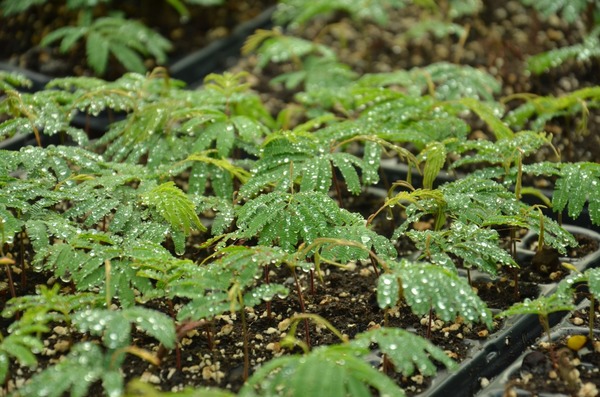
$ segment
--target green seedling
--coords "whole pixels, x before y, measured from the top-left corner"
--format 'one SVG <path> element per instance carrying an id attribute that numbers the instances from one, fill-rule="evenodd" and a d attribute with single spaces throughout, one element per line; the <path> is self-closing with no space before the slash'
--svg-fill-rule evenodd
<path id="1" fill-rule="evenodd" d="M 536 314 L 549 343 L 552 360 L 555 368 L 558 367 L 556 355 L 554 352 L 550 329 L 549 317 L 552 313 L 565 311 L 566 312 L 574 310 L 575 306 L 572 302 L 571 297 L 566 297 L 564 294 L 554 293 L 549 296 L 542 296 L 533 300 L 527 298 L 523 301 L 515 304 L 497 315 L 499 318 L 519 315 Z"/>
<path id="2" fill-rule="evenodd" d="M 558 285 L 557 294 L 565 297 L 565 299 L 573 299 L 576 293 L 580 291 L 582 286 L 587 286 L 587 292 L 586 294 L 590 300 L 588 324 L 589 329 L 588 336 L 588 340 L 594 340 L 595 308 L 598 301 L 600 301 L 600 269 L 596 268 L 587 269 L 583 272 L 579 272 L 576 268 L 570 265 L 564 264 L 562 265 L 573 271 L 571 275 L 562 280 Z"/>

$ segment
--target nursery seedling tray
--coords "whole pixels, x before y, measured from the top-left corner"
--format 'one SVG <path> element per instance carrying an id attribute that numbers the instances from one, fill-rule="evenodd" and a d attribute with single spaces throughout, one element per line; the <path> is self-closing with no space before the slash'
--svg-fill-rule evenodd
<path id="1" fill-rule="evenodd" d="M 504 370 L 496 377 L 492 381 L 489 385 L 476 394 L 477 397 L 502 397 L 505 392 L 505 388 L 512 375 L 519 371 L 522 365 L 524 357 L 532 351 L 532 342 L 524 345 L 520 355 L 512 358 L 507 357 L 502 360 L 505 366 Z M 559 338 L 571 335 L 587 335 L 589 332 L 589 327 L 575 326 L 568 322 L 567 318 L 565 318 L 554 326 L 551 332 L 551 336 L 552 340 L 558 340 Z M 568 397 L 568 394 L 544 392 L 536 392 L 535 395 L 542 397 Z M 517 396 L 529 397 L 533 395 L 531 392 L 515 387 L 514 390 Z M 578 305 L 578 310 L 589 306 L 590 302 L 586 299 Z M 596 338 L 600 337 L 600 332 L 595 328 L 594 333 Z M 547 337 L 543 336 L 538 342 L 547 341 Z"/>

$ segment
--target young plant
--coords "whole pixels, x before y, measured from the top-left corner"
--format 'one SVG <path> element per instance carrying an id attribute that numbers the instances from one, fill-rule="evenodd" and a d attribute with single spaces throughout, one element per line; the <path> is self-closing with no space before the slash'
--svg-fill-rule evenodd
<path id="1" fill-rule="evenodd" d="M 514 128 L 521 129 L 528 125 L 535 131 L 542 131 L 547 123 L 553 119 L 563 117 L 573 117 L 580 113 L 581 121 L 577 130 L 579 133 L 586 134 L 589 110 L 598 107 L 600 96 L 600 87 L 586 87 L 558 97 L 550 96 L 537 96 L 525 94 L 516 94 L 503 99 L 504 103 L 516 99 L 523 99 L 525 102 L 509 112 L 505 117 L 505 121 Z"/>
<path id="2" fill-rule="evenodd" d="M 557 312 L 568 312 L 574 310 L 575 306 L 572 302 L 571 298 L 556 292 L 548 296 L 542 296 L 533 300 L 527 298 L 523 301 L 514 304 L 509 308 L 498 314 L 497 317 L 507 317 L 511 316 L 533 314 L 537 315 L 540 323 L 545 333 L 549 343 L 551 357 L 555 368 L 558 367 L 556 356 L 553 349 L 552 340 L 550 332 L 550 314 Z"/>
<path id="3" fill-rule="evenodd" d="M 90 387 L 95 381 L 101 381 L 103 389 L 110 396 L 120 396 L 124 390 L 123 374 L 119 370 L 127 353 L 135 355 L 155 365 L 160 363 L 153 353 L 131 344 L 131 336 L 132 324 L 151 335 L 169 348 L 173 348 L 175 344 L 175 328 L 171 319 L 160 312 L 140 307 L 135 307 L 118 311 L 103 309 L 88 309 L 75 314 L 73 320 L 80 332 L 101 336 L 103 348 L 94 342 L 81 342 L 74 345 L 67 356 L 59 363 L 36 375 L 19 391 L 20 395 L 35 395 L 60 396 L 69 390 L 71 396 L 80 397 L 86 396 Z"/>
<path id="4" fill-rule="evenodd" d="M 596 268 L 592 268 L 581 272 L 575 271 L 570 275 L 561 281 L 558 286 L 557 294 L 565 297 L 565 299 L 573 299 L 580 290 L 587 287 L 587 295 L 590 301 L 589 312 L 589 329 L 588 336 L 589 340 L 594 340 L 595 310 L 597 304 L 600 300 L 600 269 Z M 571 266 L 566 266 L 573 270 L 577 270 Z"/>
<path id="5" fill-rule="evenodd" d="M 37 291 L 37 295 L 29 295 L 17 297 L 8 301 L 2 311 L 2 317 L 7 318 L 15 317 L 16 321 L 11 324 L 8 330 L 10 335 L 1 337 L 0 350 L 0 382 L 4 382 L 9 371 L 10 363 L 9 357 L 13 356 L 21 365 L 33 367 L 38 363 L 35 354 L 42 352 L 43 346 L 41 336 L 50 331 L 50 324 L 60 324 L 71 325 L 74 311 L 96 306 L 103 301 L 98 295 L 90 293 L 82 293 L 71 295 L 60 294 L 59 285 L 55 284 L 51 289 L 41 285 Z"/>
<path id="6" fill-rule="evenodd" d="M 105 74 L 111 57 L 117 60 L 128 71 L 132 72 L 145 73 L 147 69 L 144 63 L 145 57 L 153 57 L 159 65 L 167 62 L 167 53 L 173 48 L 170 41 L 141 22 L 130 19 L 119 13 L 111 13 L 104 15 L 98 12 L 98 3 L 108 3 L 109 10 L 111 0 L 66 0 L 66 10 L 77 12 L 77 24 L 73 26 L 64 26 L 52 31 L 43 37 L 40 46 L 49 46 L 60 40 L 59 50 L 64 54 L 75 49 L 80 41 L 84 41 L 87 63 L 98 77 Z M 5 16 L 9 16 L 27 11 L 30 7 L 50 3 L 50 0 L 25 0 L 21 1 L 3 0 L 0 4 L 0 9 Z M 183 20 L 189 18 L 190 13 L 185 4 L 209 6 L 222 4 L 223 0 L 164 0 L 178 12 Z"/>
<path id="7" fill-rule="evenodd" d="M 121 16 L 109 16 L 93 19 L 92 12 L 82 12 L 77 26 L 69 26 L 60 28 L 51 32 L 42 39 L 40 46 L 47 46 L 60 40 L 60 51 L 65 53 L 73 49 L 76 43 L 83 38 L 86 42 L 86 48 L 87 62 L 97 75 L 101 76 L 105 74 L 108 64 L 111 55 L 129 71 L 144 73 L 147 69 L 144 63 L 143 57 L 148 56 L 154 57 L 159 65 L 167 61 L 166 52 L 172 49 L 171 43 L 164 37 L 139 22 L 127 19 Z"/>
<path id="8" fill-rule="evenodd" d="M 294 27 L 298 27 L 304 24 L 318 16 L 326 15 L 330 15 L 336 12 L 343 12 L 349 15 L 353 19 L 358 21 L 365 20 L 370 20 L 381 25 L 388 24 L 388 12 L 389 8 L 400 8 L 404 7 L 406 2 L 402 0 L 392 0 L 362 1 L 349 2 L 341 0 L 331 1 L 324 3 L 317 3 L 305 0 L 284 0 L 279 2 L 277 9 L 273 18 L 278 25 L 283 25 L 290 24 Z"/>
<path id="9" fill-rule="evenodd" d="M 467 323 L 481 322 L 492 328 L 492 314 L 485 304 L 476 294 L 465 279 L 460 277 L 455 270 L 432 264 L 402 260 L 398 262 L 388 262 L 386 272 L 378 278 L 377 299 L 380 308 L 387 309 L 396 306 L 403 300 L 410 306 L 413 313 L 420 316 L 431 313 L 432 308 L 443 321 L 455 321 L 457 317 L 462 317 Z"/>
<path id="10" fill-rule="evenodd" d="M 521 0 L 522 3 L 528 6 L 532 6 L 545 20 L 552 15 L 558 15 L 566 22 L 572 24 L 576 21 L 584 19 L 587 30 L 587 35 L 583 38 L 583 42 L 569 46 L 556 49 L 532 56 L 527 61 L 528 69 L 534 73 L 539 74 L 546 72 L 550 69 L 561 65 L 568 60 L 575 60 L 583 62 L 600 56 L 598 48 L 600 29 L 597 25 L 600 17 L 600 8 L 597 1 L 593 0 L 575 0 L 571 1 L 567 4 L 563 2 L 554 0 L 543 0 L 539 1 L 527 0 Z"/>
<path id="11" fill-rule="evenodd" d="M 342 337 L 341 333 L 325 320 L 315 315 L 304 316 L 300 314 L 294 321 L 286 343 L 293 346 L 302 343 L 295 340 L 295 325 L 303 318 L 308 318 L 328 327 L 341 339 L 342 344 L 319 347 L 302 355 L 280 357 L 272 360 L 260 367 L 244 385 L 238 395 L 247 397 L 279 395 L 278 390 L 285 388 L 290 396 L 303 396 L 324 393 L 329 396 L 348 396 L 372 397 L 371 389 L 376 389 L 381 395 L 390 395 L 405 396 L 404 391 L 388 378 L 367 362 L 364 358 L 376 343 L 382 354 L 388 356 L 398 372 L 405 376 L 411 376 L 417 368 L 424 376 L 435 375 L 436 367 L 432 359 L 438 361 L 450 369 L 454 368 L 455 364 L 443 351 L 424 339 L 405 330 L 385 328 L 369 331 L 358 335 L 351 342 Z M 410 346 L 410 349 L 399 349 L 400 345 Z"/>

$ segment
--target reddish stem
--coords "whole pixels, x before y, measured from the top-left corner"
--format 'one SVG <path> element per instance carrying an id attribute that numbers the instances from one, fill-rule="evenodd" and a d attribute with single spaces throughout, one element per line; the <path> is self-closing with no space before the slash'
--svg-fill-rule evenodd
<path id="1" fill-rule="evenodd" d="M 302 313 L 306 313 L 303 296 L 301 288 L 296 272 L 294 268 L 292 268 L 292 272 L 294 277 L 296 287 L 299 299 L 300 308 Z M 305 338 L 306 344 L 310 350 L 311 345 L 309 330 L 309 326 L 308 319 L 304 319 L 305 333 Z"/>

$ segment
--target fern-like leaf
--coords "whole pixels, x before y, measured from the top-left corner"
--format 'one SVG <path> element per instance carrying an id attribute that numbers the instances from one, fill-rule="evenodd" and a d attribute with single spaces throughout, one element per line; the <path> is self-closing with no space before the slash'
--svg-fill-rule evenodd
<path id="1" fill-rule="evenodd" d="M 362 222 L 358 216 L 339 208 L 336 202 L 323 193 L 317 192 L 303 192 L 292 194 L 281 192 L 272 192 L 258 197 L 246 203 L 237 212 L 237 224 L 239 229 L 231 237 L 246 238 L 258 237 L 260 244 L 265 245 L 275 244 L 289 251 L 293 251 L 298 243 L 302 241 L 309 244 L 319 237 L 326 237 L 334 233 L 335 228 Z"/>
<path id="2" fill-rule="evenodd" d="M 104 309 L 90 309 L 78 312 L 74 316 L 73 321 L 80 331 L 86 333 L 88 332 L 94 335 L 102 336 L 103 344 L 109 349 L 113 350 L 128 346 L 131 342 L 131 324 L 133 324 L 156 339 L 167 348 L 174 348 L 176 339 L 175 327 L 172 319 L 168 316 L 158 311 L 138 306 L 115 311 Z"/>
<path id="3" fill-rule="evenodd" d="M 427 87 L 430 80 L 435 86 L 434 97 L 440 100 L 457 100 L 463 98 L 469 98 L 480 99 L 490 103 L 494 102 L 493 95 L 500 92 L 501 85 L 493 76 L 481 70 L 465 65 L 459 65 L 443 62 L 437 62 L 422 68 L 411 69 L 411 74 L 415 76 L 415 80 L 423 80 L 421 74 L 425 74 L 425 80 L 421 83 L 423 88 Z"/>
<path id="4" fill-rule="evenodd" d="M 31 80 L 19 73 L 14 72 L 0 71 L 0 93 L 9 91 L 10 90 L 15 90 L 20 87 L 31 88 L 32 84 Z"/>
<path id="5" fill-rule="evenodd" d="M 514 304 L 509 308 L 503 311 L 496 316 L 501 317 L 506 317 L 518 315 L 533 314 L 540 316 L 546 317 L 551 313 L 563 311 L 571 311 L 575 309 L 575 305 L 571 302 L 571 297 L 567 297 L 561 294 L 555 293 L 549 296 L 542 296 L 533 300 L 527 298 L 520 302 Z"/>
<path id="6" fill-rule="evenodd" d="M 18 391 L 23 395 L 45 395 L 49 397 L 59 397 L 68 391 L 72 397 L 82 397 L 86 396 L 91 385 L 97 381 L 101 381 L 104 389 L 109 396 L 118 396 L 122 394 L 123 388 L 123 380 L 120 371 L 111 365 L 111 356 L 103 353 L 100 347 L 91 342 L 83 342 L 75 345 L 67 356 L 59 363 L 33 376 L 30 381 Z"/>
<path id="7" fill-rule="evenodd" d="M 10 367 L 11 358 L 17 361 L 21 365 L 31 367 L 33 367 L 38 363 L 34 353 L 39 353 L 43 350 L 44 346 L 41 340 L 31 335 L 20 333 L 14 333 L 3 338 L 0 342 L 0 381 L 4 382 L 9 372 Z M 42 329 L 38 327 L 36 331 L 39 332 L 48 330 L 48 328 Z"/>
<path id="8" fill-rule="evenodd" d="M 600 57 L 600 28 L 598 26 L 584 38 L 583 42 L 571 46 L 567 46 L 556 49 L 532 56 L 527 61 L 527 68 L 532 72 L 536 74 L 540 74 L 545 72 L 564 63 L 568 60 L 576 60 L 581 62 Z"/>
<path id="9" fill-rule="evenodd" d="M 446 160 L 447 151 L 445 145 L 440 142 L 430 142 L 419 155 L 419 160 L 425 162 L 423 173 L 423 187 L 426 189 L 433 189 L 433 183 L 438 174 L 443 167 Z"/>
<path id="10" fill-rule="evenodd" d="M 379 1 L 361 0 L 356 1 L 334 0 L 323 3 L 317 2 L 318 3 L 302 0 L 285 0 L 280 3 L 275 13 L 274 18 L 277 24 L 282 25 L 290 23 L 295 27 L 303 25 L 317 16 L 331 14 L 337 11 L 349 14 L 351 18 L 358 21 L 370 20 L 380 25 L 386 25 L 388 21 L 388 13 L 390 8 L 403 8 L 408 3 L 403 0 L 383 0 Z"/>
<path id="11" fill-rule="evenodd" d="M 253 196 L 270 185 L 276 185 L 278 190 L 284 191 L 292 187 L 297 177 L 301 178 L 300 185 L 301 191 L 316 191 L 320 193 L 328 192 L 332 184 L 332 165 L 340 171 L 346 182 L 348 188 L 352 193 L 357 194 L 361 192 L 361 184 L 357 169 L 365 168 L 365 161 L 351 154 L 343 152 L 330 152 L 323 149 L 324 143 L 311 136 L 291 136 L 282 135 L 271 138 L 265 145 L 262 158 L 257 161 L 253 170 L 253 175 L 240 190 L 240 195 L 247 198 Z M 369 171 L 363 180 L 372 181 L 375 165 L 379 163 L 379 159 L 374 159 L 377 150 L 370 149 L 368 161 L 372 162 L 366 166 Z"/>
<path id="12" fill-rule="evenodd" d="M 356 397 L 368 397 L 372 395 L 370 388 L 374 388 L 383 394 L 390 394 L 396 396 L 404 396 L 404 392 L 393 381 L 366 362 L 362 357 L 368 353 L 368 349 L 360 346 L 346 344 L 323 347 L 318 347 L 308 354 L 303 356 L 285 356 L 273 359 L 261 366 L 245 384 L 240 391 L 239 397 L 271 396 L 278 395 L 280 390 L 285 389 L 288 396 L 293 397 L 323 395 L 334 397 L 345 397 L 349 395 Z"/>
<path id="13" fill-rule="evenodd" d="M 189 197 L 172 182 L 167 182 L 155 187 L 143 194 L 142 200 L 145 205 L 155 208 L 158 213 L 170 224 L 173 229 L 182 231 L 185 235 L 189 235 L 192 230 L 206 231 L 206 228 L 201 223 L 195 210 L 195 205 Z"/>
<path id="14" fill-rule="evenodd" d="M 291 60 L 298 63 L 300 59 L 309 54 L 315 53 L 325 57 L 334 58 L 334 54 L 332 50 L 326 46 L 314 43 L 308 40 L 297 37 L 285 35 L 278 30 L 266 30 L 258 29 L 255 33 L 248 38 L 242 49 L 244 54 L 256 51 L 258 55 L 258 67 L 263 68 L 270 62 L 280 63 Z"/>
<path id="15" fill-rule="evenodd" d="M 358 334 L 351 343 L 367 348 L 376 343 L 381 352 L 393 363 L 396 371 L 404 376 L 410 376 L 414 374 L 416 369 L 421 374 L 425 376 L 432 376 L 436 374 L 437 368 L 432 359 L 441 363 L 448 369 L 453 369 L 457 367 L 456 363 L 442 350 L 434 345 L 428 340 L 405 330 L 397 328 L 381 328 Z"/>
<path id="16" fill-rule="evenodd" d="M 458 100 L 458 102 L 465 106 L 478 115 L 483 121 L 487 123 L 491 131 L 495 136 L 497 140 L 508 140 L 513 139 L 514 133 L 499 117 L 498 112 L 494 112 L 494 109 L 489 105 L 469 97 L 465 97 Z"/>
<path id="17" fill-rule="evenodd" d="M 490 274 L 496 274 L 498 266 L 516 267 L 517 265 L 510 255 L 499 244 L 499 235 L 495 230 L 480 227 L 474 224 L 468 225 L 455 221 L 448 230 L 436 231 L 411 231 L 407 234 L 415 243 L 419 249 L 435 263 L 452 269 L 457 265 L 453 263 L 449 253 L 459 258 L 464 266 L 468 268 L 475 267 Z"/>
<path id="18" fill-rule="evenodd" d="M 552 199 L 553 210 L 556 212 L 561 212 L 567 207 L 570 218 L 577 218 L 581 213 L 586 201 L 589 201 L 589 215 L 593 224 L 600 225 L 600 165 L 597 163 L 581 162 L 583 163 L 564 163 L 561 167 L 560 177 L 555 184 L 555 189 Z"/>
<path id="19" fill-rule="evenodd" d="M 440 318 L 446 321 L 454 321 L 458 315 L 470 323 L 481 321 L 491 328 L 492 320 L 492 314 L 485 304 L 472 289 L 466 280 L 458 276 L 456 272 L 436 265 L 403 261 L 397 263 L 391 263 L 391 273 L 382 274 L 379 279 L 377 288 L 382 290 L 378 295 L 378 302 L 381 309 L 395 305 L 399 297 L 395 292 L 402 291 L 402 296 L 415 314 L 422 315 L 429 313 L 432 308 Z"/>
<path id="20" fill-rule="evenodd" d="M 521 0 L 522 3 L 528 6 L 531 6 L 545 18 L 547 18 L 553 15 L 558 15 L 566 21 L 570 23 L 580 19 L 589 3 L 587 0 L 572 0 L 567 3 L 551 0 Z"/>

